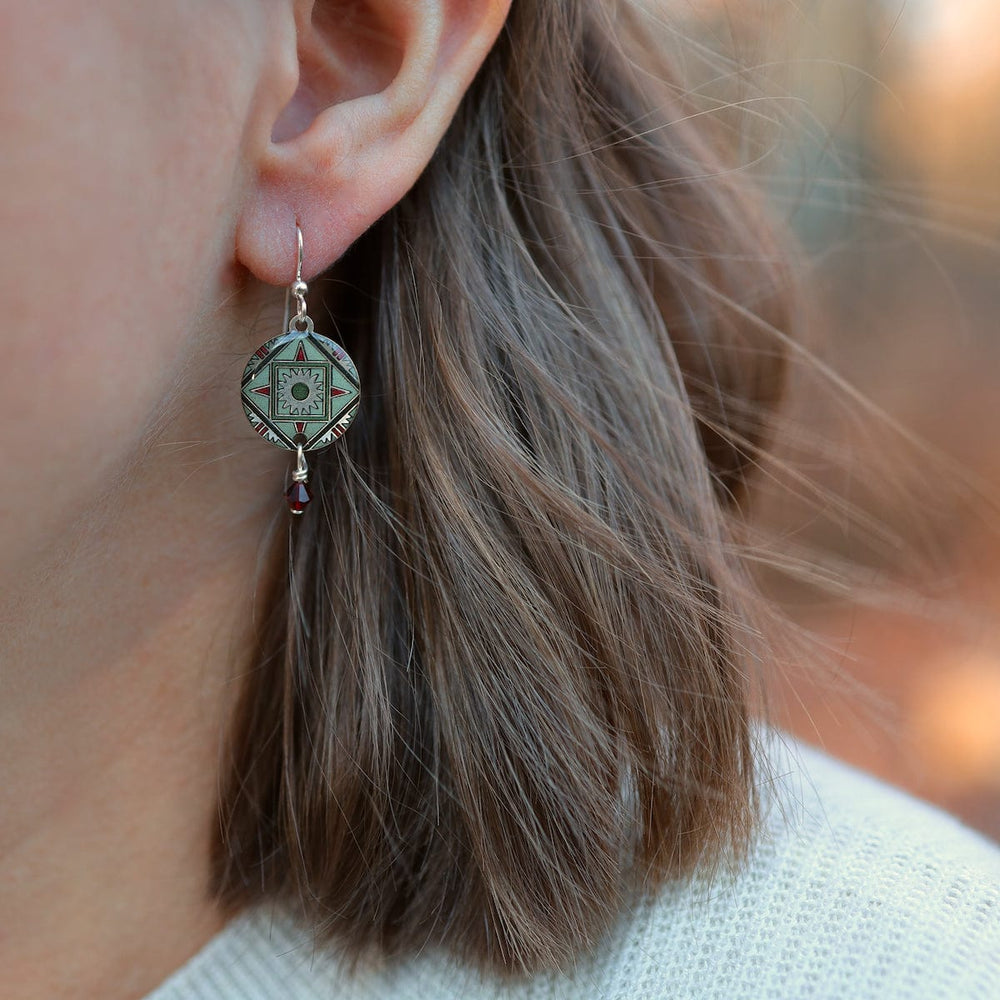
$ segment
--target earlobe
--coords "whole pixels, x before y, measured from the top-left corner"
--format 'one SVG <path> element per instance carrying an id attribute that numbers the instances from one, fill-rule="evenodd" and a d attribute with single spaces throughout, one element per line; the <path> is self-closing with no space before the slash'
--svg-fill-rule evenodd
<path id="1" fill-rule="evenodd" d="M 254 132 L 271 136 L 260 148 L 250 150 L 251 178 L 237 227 L 236 258 L 260 280 L 277 285 L 290 283 L 295 273 L 295 223 L 303 230 L 305 249 L 303 276 L 307 281 L 332 264 L 367 229 L 407 192 L 429 161 L 468 86 L 492 46 L 506 16 L 511 0 L 353 0 L 316 0 L 310 18 L 297 18 L 298 87 L 292 100 L 275 119 Z"/>

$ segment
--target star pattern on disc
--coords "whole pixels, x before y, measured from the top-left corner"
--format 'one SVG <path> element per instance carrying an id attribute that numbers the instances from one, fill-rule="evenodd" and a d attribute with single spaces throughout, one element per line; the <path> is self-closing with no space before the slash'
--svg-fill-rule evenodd
<path id="1" fill-rule="evenodd" d="M 305 451 L 326 447 L 344 433 L 358 411 L 360 387 L 356 368 L 344 349 L 333 341 L 310 330 L 305 332 L 291 331 L 269 341 L 256 351 L 246 366 L 241 385 L 243 407 L 249 421 L 260 436 L 274 444 L 292 450 L 301 442 Z"/>

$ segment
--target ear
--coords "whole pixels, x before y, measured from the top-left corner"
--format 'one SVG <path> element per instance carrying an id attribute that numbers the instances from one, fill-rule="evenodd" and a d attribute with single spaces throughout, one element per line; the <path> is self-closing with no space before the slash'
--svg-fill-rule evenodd
<path id="1" fill-rule="evenodd" d="M 296 250 L 295 223 L 303 230 L 303 278 L 308 280 L 340 258 L 348 246 L 405 194 L 430 160 L 461 99 L 494 42 L 506 18 L 511 0 L 276 0 L 287 5 L 288 29 L 274 51 L 283 64 L 262 83 L 273 90 L 256 103 L 259 117 L 248 131 L 251 179 L 237 225 L 236 258 L 262 281 L 277 285 L 291 283 L 295 274 Z"/>

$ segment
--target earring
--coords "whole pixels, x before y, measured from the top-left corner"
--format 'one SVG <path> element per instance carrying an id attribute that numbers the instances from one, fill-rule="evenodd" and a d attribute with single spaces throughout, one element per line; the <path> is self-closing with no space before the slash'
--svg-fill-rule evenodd
<path id="1" fill-rule="evenodd" d="M 242 403 L 247 418 L 260 437 L 275 445 L 296 452 L 296 460 L 286 498 L 292 515 L 301 515 L 312 498 L 307 487 L 309 473 L 305 453 L 328 447 L 341 437 L 354 418 L 359 408 L 360 386 L 356 367 L 344 349 L 332 340 L 316 333 L 305 302 L 308 286 L 302 279 L 303 239 L 301 230 L 296 222 L 297 254 L 296 279 L 286 292 L 296 300 L 296 311 L 285 332 L 263 344 L 248 360 L 241 382 Z"/>

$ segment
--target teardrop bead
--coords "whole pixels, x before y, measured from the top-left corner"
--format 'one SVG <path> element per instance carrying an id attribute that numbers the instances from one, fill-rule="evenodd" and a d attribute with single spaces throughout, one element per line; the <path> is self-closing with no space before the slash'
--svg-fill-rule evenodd
<path id="1" fill-rule="evenodd" d="M 311 501 L 311 496 L 305 483 L 297 482 L 293 482 L 286 492 L 286 497 L 291 513 L 297 515 L 304 513 L 306 507 Z"/>

